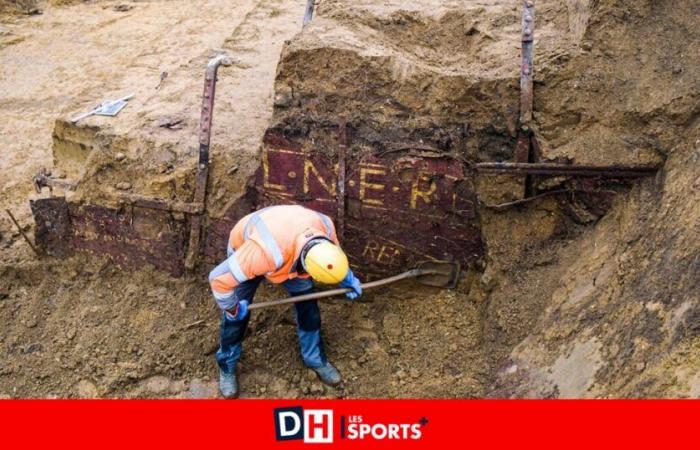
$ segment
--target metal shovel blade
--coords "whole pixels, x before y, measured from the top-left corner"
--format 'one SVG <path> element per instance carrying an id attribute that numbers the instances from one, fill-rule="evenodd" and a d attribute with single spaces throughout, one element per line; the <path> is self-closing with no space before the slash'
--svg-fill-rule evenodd
<path id="1" fill-rule="evenodd" d="M 455 262 L 441 261 L 426 261 L 418 264 L 416 268 L 422 273 L 416 278 L 419 283 L 430 286 L 452 289 L 455 288 L 459 280 L 459 276 L 461 271 L 461 267 L 459 263 Z"/>

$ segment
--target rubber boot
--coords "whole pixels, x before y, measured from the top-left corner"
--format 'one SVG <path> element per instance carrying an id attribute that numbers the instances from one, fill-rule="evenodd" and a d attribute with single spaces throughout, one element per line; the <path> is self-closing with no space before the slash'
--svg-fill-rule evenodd
<path id="1" fill-rule="evenodd" d="M 220 371 L 220 376 L 219 385 L 220 391 L 223 397 L 227 399 L 233 399 L 237 398 L 239 393 L 237 377 L 235 371 L 231 374 Z"/>
<path id="2" fill-rule="evenodd" d="M 328 385 L 333 386 L 338 385 L 342 380 L 341 376 L 339 372 L 330 362 L 326 362 L 324 366 L 313 368 L 316 373 L 322 382 Z"/>

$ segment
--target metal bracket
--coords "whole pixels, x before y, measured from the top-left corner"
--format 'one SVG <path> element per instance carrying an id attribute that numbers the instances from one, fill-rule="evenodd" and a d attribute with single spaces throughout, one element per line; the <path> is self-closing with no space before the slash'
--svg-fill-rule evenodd
<path id="1" fill-rule="evenodd" d="M 48 187 L 51 194 L 53 194 L 54 187 L 59 187 L 73 192 L 78 184 L 70 180 L 57 178 L 52 177 L 48 169 L 42 168 L 38 173 L 33 176 L 32 181 L 36 192 L 40 194 L 43 187 Z"/>

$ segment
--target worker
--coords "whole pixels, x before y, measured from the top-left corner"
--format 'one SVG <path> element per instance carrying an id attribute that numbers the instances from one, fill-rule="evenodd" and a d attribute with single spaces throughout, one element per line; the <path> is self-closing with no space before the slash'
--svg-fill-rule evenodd
<path id="1" fill-rule="evenodd" d="M 352 289 L 345 295 L 352 301 L 362 294 L 361 283 L 349 268 L 347 256 L 340 247 L 333 222 L 325 215 L 298 205 L 281 205 L 268 207 L 246 216 L 236 224 L 230 234 L 227 249 L 228 258 L 208 274 L 213 295 L 221 311 L 220 344 L 216 357 L 220 372 L 220 392 L 226 398 L 236 398 L 238 394 L 236 367 L 241 355 L 242 343 L 249 319 L 248 308 L 263 277 L 274 284 L 281 284 L 292 297 L 313 292 L 314 281 L 325 285 L 336 285 Z M 314 370 L 322 382 L 336 386 L 341 380 L 340 372 L 326 359 L 320 331 L 321 321 L 318 303 L 314 300 L 295 303 L 294 308 L 302 359 L 305 365 Z"/>

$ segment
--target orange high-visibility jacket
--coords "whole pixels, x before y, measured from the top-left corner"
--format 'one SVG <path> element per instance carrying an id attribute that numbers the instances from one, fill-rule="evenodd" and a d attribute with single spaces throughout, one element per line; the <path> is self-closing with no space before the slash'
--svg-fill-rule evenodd
<path id="1" fill-rule="evenodd" d="M 218 301 L 232 297 L 236 285 L 259 276 L 264 276 L 273 283 L 280 283 L 296 277 L 307 278 L 309 274 L 297 274 L 296 264 L 306 243 L 315 238 L 324 237 L 339 245 L 334 225 L 329 217 L 321 213 L 296 205 L 282 205 L 268 207 L 246 216 L 237 223 L 231 231 L 228 246 L 228 270 L 210 279 L 212 291 Z"/>

